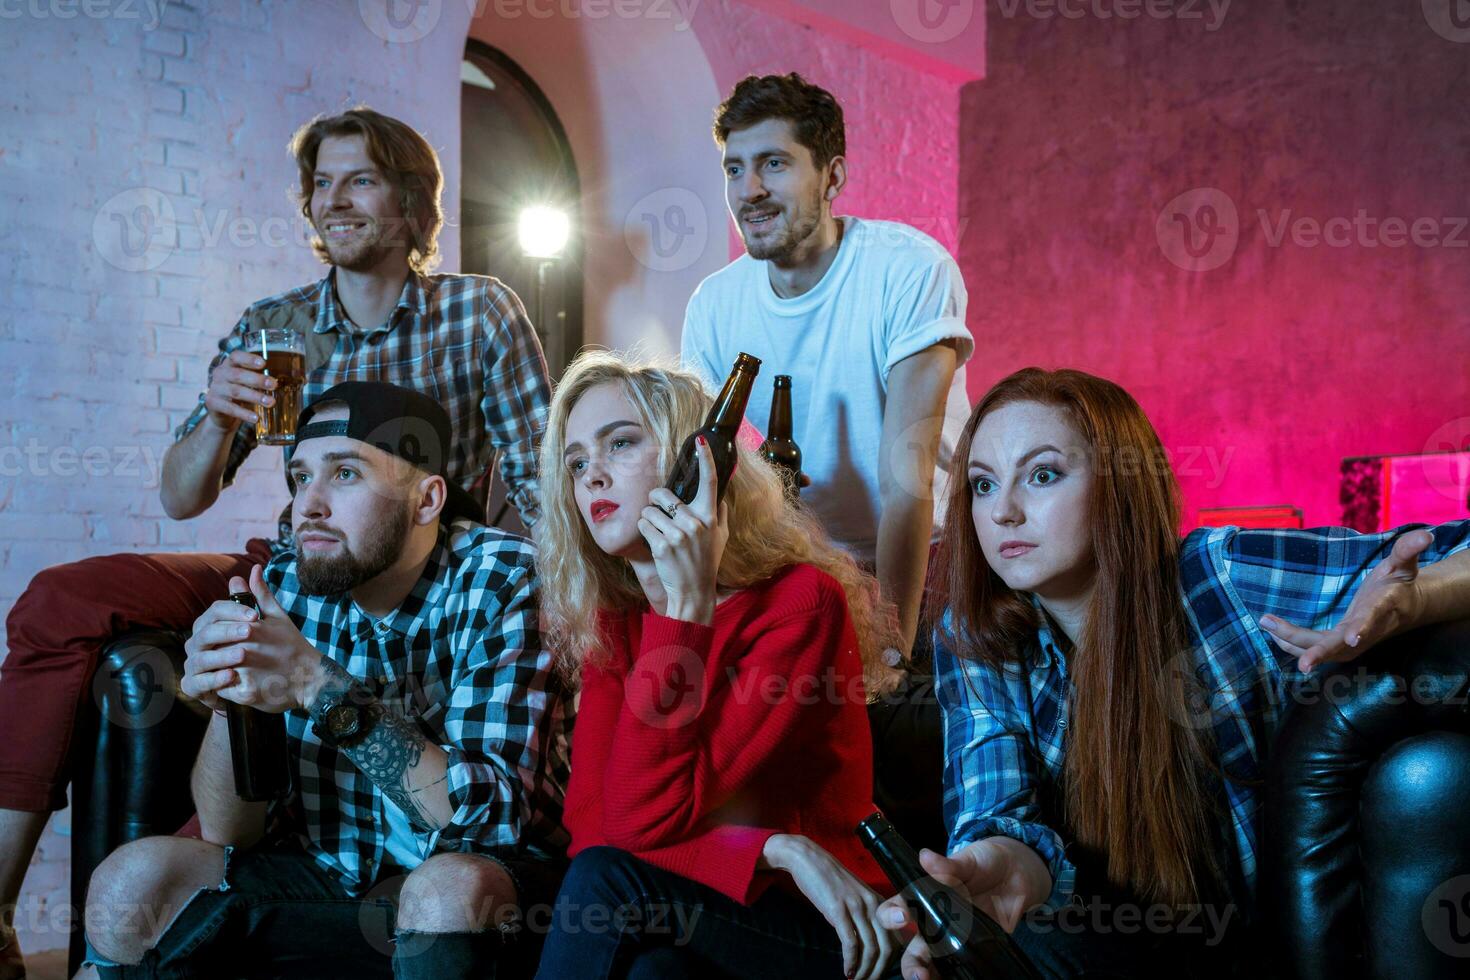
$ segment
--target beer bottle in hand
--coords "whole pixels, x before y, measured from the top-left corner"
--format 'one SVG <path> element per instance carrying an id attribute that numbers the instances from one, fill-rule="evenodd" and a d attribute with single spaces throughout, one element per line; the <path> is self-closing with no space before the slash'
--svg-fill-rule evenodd
<path id="1" fill-rule="evenodd" d="M 743 352 L 738 355 L 731 372 L 707 416 L 704 426 L 686 438 L 675 461 L 667 488 L 686 504 L 691 503 L 697 495 L 699 487 L 699 467 L 696 455 L 696 437 L 704 434 L 716 464 L 718 497 L 722 498 L 726 486 L 737 462 L 736 439 L 761 360 Z"/>
<path id="2" fill-rule="evenodd" d="M 290 774 L 288 762 L 288 744 L 284 714 L 272 713 L 226 700 L 225 704 L 236 792 L 241 799 L 254 802 L 265 802 L 285 796 L 290 788 Z M 259 609 L 253 594 L 247 591 L 231 593 L 231 600 L 254 609 Z"/>
<path id="3" fill-rule="evenodd" d="M 879 811 L 859 823 L 857 833 L 893 885 L 904 896 L 919 933 L 929 947 L 935 971 L 946 980 L 1041 980 L 1038 972 L 1002 927 L 955 889 L 934 879 L 924 871 L 914 850 Z"/>
<path id="4" fill-rule="evenodd" d="M 761 456 L 781 472 L 788 492 L 794 497 L 799 494 L 802 457 L 801 450 L 793 438 L 792 397 L 792 378 L 786 375 L 777 375 L 774 381 L 773 395 L 766 437 L 759 450 Z"/>

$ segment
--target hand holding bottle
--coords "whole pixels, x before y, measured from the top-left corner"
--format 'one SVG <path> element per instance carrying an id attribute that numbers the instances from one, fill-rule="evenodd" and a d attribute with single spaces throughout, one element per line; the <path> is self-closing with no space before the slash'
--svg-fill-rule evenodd
<path id="1" fill-rule="evenodd" d="M 708 441 L 701 436 L 696 439 L 696 456 L 699 472 L 699 488 L 691 503 L 685 504 L 670 489 L 656 488 L 649 494 L 650 505 L 643 509 L 638 528 L 648 543 L 666 598 L 666 615 L 671 618 L 708 625 L 713 621 L 718 570 L 729 535 L 727 504 L 718 500 L 717 469 Z"/>
<path id="2" fill-rule="evenodd" d="M 1045 900 L 1051 889 L 1050 874 L 1038 855 L 1027 845 L 1006 837 L 993 837 L 970 844 L 948 857 L 925 848 L 919 853 L 919 861 L 924 872 L 970 900 L 978 912 L 986 915 L 1008 933 L 1013 931 L 1027 910 Z M 915 935 L 904 952 L 901 974 L 908 980 L 932 980 L 945 974 L 937 968 L 923 935 Z M 885 901 L 879 908 L 879 923 L 886 928 L 898 930 L 918 927 L 905 896 L 901 893 Z"/>

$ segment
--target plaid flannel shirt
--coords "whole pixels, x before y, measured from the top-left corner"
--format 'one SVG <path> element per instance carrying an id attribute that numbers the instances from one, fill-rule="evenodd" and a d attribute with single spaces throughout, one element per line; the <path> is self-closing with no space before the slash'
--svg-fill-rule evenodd
<path id="1" fill-rule="evenodd" d="M 1211 730 L 1229 822 L 1221 833 L 1227 852 L 1223 863 L 1235 896 L 1247 912 L 1253 907 L 1264 758 L 1288 697 L 1303 678 L 1291 657 L 1257 623 L 1267 612 L 1311 629 L 1327 629 L 1341 620 L 1364 577 L 1389 554 L 1397 536 L 1424 525 L 1410 525 L 1379 534 L 1361 534 L 1341 527 L 1300 530 L 1244 530 L 1233 527 L 1197 529 L 1183 540 L 1179 557 L 1190 649 L 1181 668 L 1192 672 L 1195 690 L 1179 721 Z M 1054 910 L 1069 902 L 1076 886 L 1076 866 L 1068 855 L 1068 842 L 1046 821 L 1058 819 L 1041 801 L 1060 801 L 1071 688 L 1064 653 L 1044 617 L 1033 644 L 1002 670 L 956 656 L 949 613 L 935 634 L 936 691 L 945 719 L 945 813 L 951 852 L 979 839 L 1001 834 L 1029 844 L 1047 864 L 1055 886 L 1046 904 Z M 1470 520 L 1431 527 L 1436 541 L 1419 559 L 1426 565 L 1470 546 Z"/>
<path id="2" fill-rule="evenodd" d="M 313 323 L 314 334 L 336 333 L 334 352 L 308 373 L 303 392 L 303 408 L 331 386 L 343 381 L 376 380 L 408 387 L 436 398 L 451 419 L 451 444 L 446 465 L 447 477 L 469 490 L 485 477 L 495 450 L 500 449 L 500 471 L 510 499 L 529 528 L 539 516 L 536 485 L 536 452 L 545 424 L 551 394 L 541 345 L 516 294 L 495 278 L 469 275 L 410 275 L 387 322 L 369 331 L 358 330 L 341 307 L 334 286 L 334 271 L 321 280 L 260 301 L 248 308 L 230 334 L 221 340 L 209 374 L 235 350 L 243 348 L 248 331 L 261 322 L 280 322 L 293 313 Z M 223 476 L 223 486 L 229 486 L 242 462 L 257 445 L 254 426 L 241 425 L 235 434 Z M 185 438 L 207 415 L 202 393 L 197 407 L 175 431 L 175 441 Z M 271 550 L 277 554 L 292 547 L 288 506 Z"/>
<path id="3" fill-rule="evenodd" d="M 359 609 L 349 595 L 311 596 L 302 593 L 294 553 L 280 554 L 265 567 L 265 578 L 279 603 L 314 647 L 347 670 L 448 755 L 448 792 L 454 811 L 450 824 L 434 833 L 415 833 L 420 852 L 453 851 L 561 853 L 567 842 L 560 820 L 568 771 L 571 702 L 551 671 L 551 653 L 542 648 L 531 543 L 523 538 L 461 520 L 440 531 L 440 540 L 411 594 L 389 616 L 376 621 Z M 308 852 L 356 894 L 372 886 L 387 862 L 385 809 L 394 806 L 345 754 L 320 741 L 304 711 L 286 713 L 293 776 Z"/>

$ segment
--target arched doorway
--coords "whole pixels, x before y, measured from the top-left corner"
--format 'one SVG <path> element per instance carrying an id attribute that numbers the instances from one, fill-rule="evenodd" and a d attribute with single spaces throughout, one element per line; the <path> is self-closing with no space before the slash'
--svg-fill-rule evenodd
<path id="1" fill-rule="evenodd" d="M 461 73 L 461 267 L 467 273 L 493 275 L 511 287 L 521 298 L 540 337 L 552 377 L 557 378 L 582 344 L 581 240 L 577 213 L 581 192 L 575 163 L 567 136 L 551 105 L 534 81 L 503 52 L 472 38 L 466 44 Z M 572 236 L 562 254 L 554 259 L 529 258 L 522 251 L 517 232 L 521 212 L 532 206 L 551 206 L 571 217 Z"/>

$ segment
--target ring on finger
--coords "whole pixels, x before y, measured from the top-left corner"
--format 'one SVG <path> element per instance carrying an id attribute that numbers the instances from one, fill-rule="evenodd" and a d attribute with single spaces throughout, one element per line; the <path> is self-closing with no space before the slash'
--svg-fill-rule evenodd
<path id="1" fill-rule="evenodd" d="M 667 507 L 661 504 L 654 504 L 671 520 L 675 518 L 679 505 L 677 502 Z"/>

